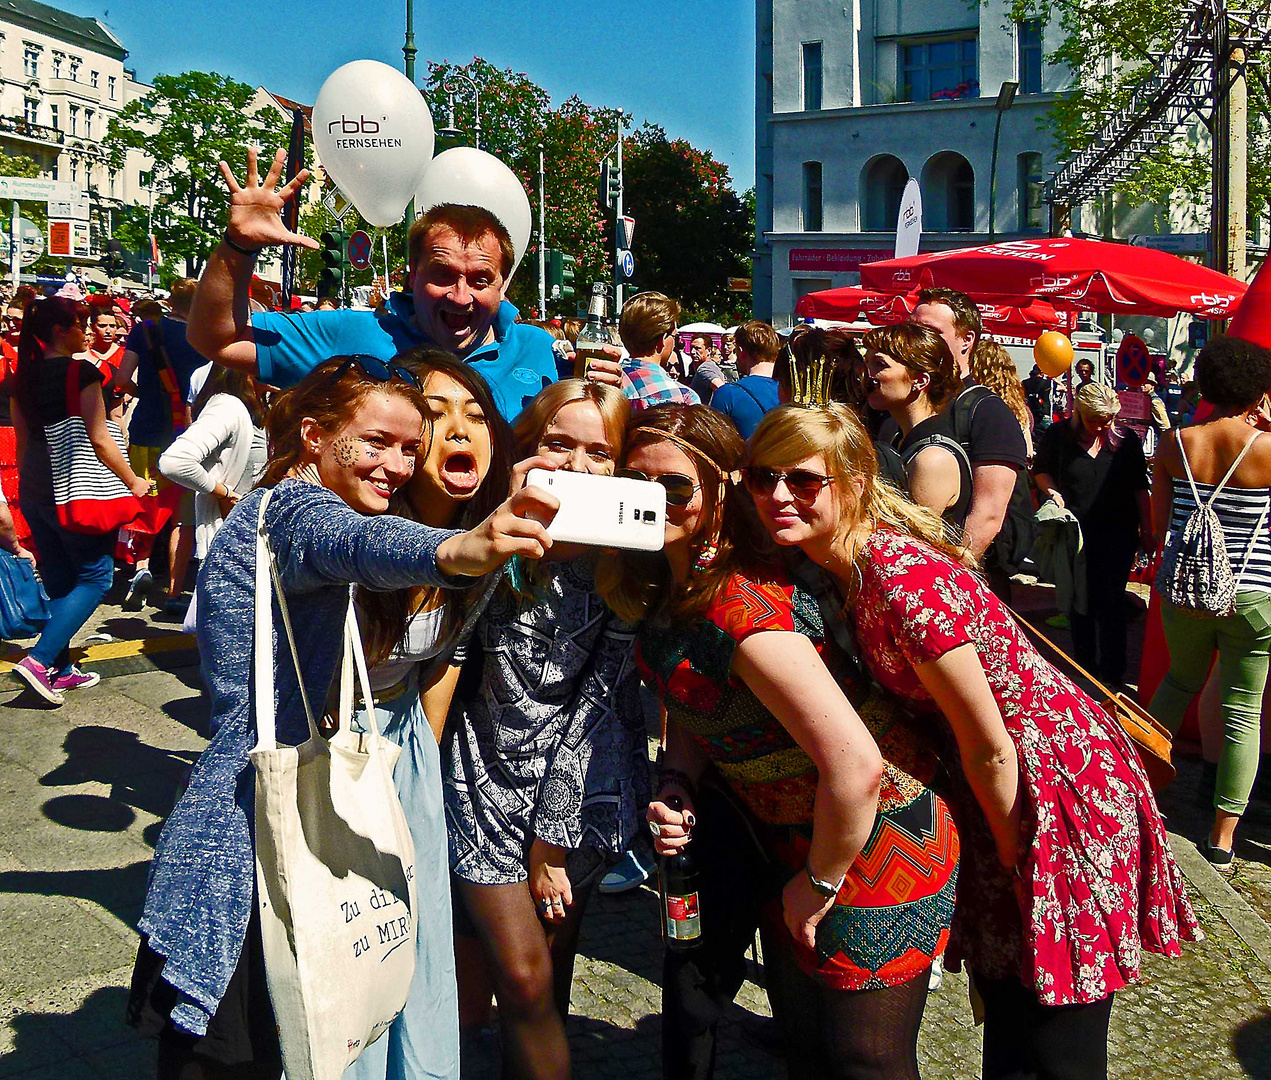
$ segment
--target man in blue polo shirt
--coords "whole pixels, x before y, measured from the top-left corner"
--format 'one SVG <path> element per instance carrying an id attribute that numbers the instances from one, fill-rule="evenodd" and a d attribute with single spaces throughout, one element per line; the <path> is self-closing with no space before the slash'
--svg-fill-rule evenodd
<path id="1" fill-rule="evenodd" d="M 296 314 L 268 313 L 249 315 L 248 294 L 256 255 L 266 246 L 289 243 L 316 249 L 316 242 L 286 229 L 279 212 L 309 178 L 306 171 L 276 191 L 286 154 L 279 152 L 262 184 L 258 180 L 256 152 L 249 149 L 247 180 L 241 188 L 224 162 L 220 166 L 232 196 L 226 236 L 211 255 L 196 292 L 188 327 L 190 343 L 210 360 L 247 371 L 273 385 L 289 387 L 330 356 L 361 353 L 387 359 L 407 348 L 432 345 L 460 356 L 487 380 L 501 414 L 511 421 L 539 391 L 557 378 L 551 336 L 540 328 L 516 322 L 517 310 L 503 298 L 516 259 L 513 244 L 506 227 L 485 208 L 447 203 L 434 207 L 411 226 L 408 238 L 408 291 L 392 294 L 381 311 L 324 311 Z"/>

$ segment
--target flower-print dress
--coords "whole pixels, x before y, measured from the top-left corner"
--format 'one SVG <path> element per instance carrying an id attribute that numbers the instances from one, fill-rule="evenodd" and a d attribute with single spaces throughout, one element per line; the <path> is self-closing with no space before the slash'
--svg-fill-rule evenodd
<path id="1" fill-rule="evenodd" d="M 863 582 L 854 608 L 859 641 L 865 659 L 881 684 L 929 712 L 936 708 L 913 668 L 969 643 L 974 646 L 1018 756 L 1024 804 L 1019 882 L 1001 865 L 987 822 L 957 766 L 956 750 L 947 763 L 956 777 L 951 803 L 963 842 L 963 863 L 949 953 L 951 967 L 963 959 L 971 969 L 991 978 L 1016 977 L 1049 1006 L 1096 1002 L 1139 978 L 1143 950 L 1178 956 L 1181 940 L 1199 940 L 1200 931 L 1138 755 L 1117 722 L 1035 650 L 1002 602 L 972 573 L 921 541 L 893 530 L 880 529 L 865 542 L 859 562 Z"/>
<path id="2" fill-rule="evenodd" d="M 834 990 L 876 989 L 905 983 L 925 973 L 947 944 L 958 870 L 958 838 L 947 804 L 928 786 L 939 765 L 931 747 L 910 728 L 898 704 L 855 675 L 826 644 L 823 620 L 816 598 L 775 570 L 762 578 L 735 573 L 703 618 L 667 625 L 643 624 L 637 658 L 645 681 L 656 688 L 670 718 L 689 734 L 750 812 L 767 853 L 784 871 L 783 881 L 804 870 L 810 846 L 818 771 L 787 730 L 731 670 L 735 648 L 752 634 L 768 631 L 797 632 L 811 639 L 878 744 L 885 762 L 874 828 L 848 872 L 835 904 L 817 926 L 815 951 L 792 938 L 782 919 L 779 900 L 768 903 L 765 918 L 789 944 L 804 971 Z"/>

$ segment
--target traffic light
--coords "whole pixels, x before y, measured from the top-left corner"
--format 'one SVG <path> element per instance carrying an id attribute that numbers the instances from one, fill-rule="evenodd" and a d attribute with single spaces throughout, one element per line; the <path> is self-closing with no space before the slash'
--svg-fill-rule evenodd
<path id="1" fill-rule="evenodd" d="M 614 208 L 622 194 L 622 173 L 615 164 L 606 158 L 601 164 L 599 187 L 599 201 L 602 206 L 610 209 Z"/>
<path id="2" fill-rule="evenodd" d="M 345 270 L 347 265 L 347 234 L 338 228 L 322 232 L 320 238 L 323 267 L 319 273 L 317 285 L 317 295 L 321 298 L 334 297 L 339 295 L 343 287 Z"/>
<path id="3" fill-rule="evenodd" d="M 575 295 L 574 282 L 577 259 L 559 250 L 549 249 L 546 252 L 547 274 L 547 287 L 548 297 L 553 300 L 569 299 Z"/>

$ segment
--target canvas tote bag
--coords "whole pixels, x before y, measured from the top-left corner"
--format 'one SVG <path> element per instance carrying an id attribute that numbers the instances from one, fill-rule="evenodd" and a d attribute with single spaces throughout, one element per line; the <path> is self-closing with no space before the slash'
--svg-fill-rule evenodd
<path id="1" fill-rule="evenodd" d="M 301 669 L 283 590 L 264 529 L 269 493 L 261 501 L 257 538 L 254 684 L 258 743 L 249 756 L 255 769 L 257 890 L 268 989 L 278 1023 L 284 1070 L 288 1080 L 337 1080 L 363 1049 L 386 1031 L 405 1003 L 414 971 L 417 911 L 413 844 L 391 774 L 400 748 L 378 734 L 363 651 L 351 603 L 346 618 L 337 733 L 329 742 L 321 737 L 301 678 L 300 685 L 310 737 L 296 748 L 276 744 L 271 594 L 277 596 L 293 661 Z M 351 728 L 354 669 L 366 708 L 368 732 L 360 734 Z"/>

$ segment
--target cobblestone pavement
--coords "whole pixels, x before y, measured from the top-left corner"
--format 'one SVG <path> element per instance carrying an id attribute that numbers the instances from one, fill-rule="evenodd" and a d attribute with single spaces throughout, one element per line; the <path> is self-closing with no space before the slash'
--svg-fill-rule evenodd
<path id="1" fill-rule="evenodd" d="M 0 691 L 0 1076 L 37 1080 L 135 1079 L 154 1075 L 154 1046 L 136 1039 L 120 1022 L 136 943 L 135 926 L 154 838 L 188 765 L 204 744 L 195 731 L 205 714 L 196 673 L 180 640 L 168 636 L 158 653 L 123 655 L 102 663 L 112 675 L 52 713 L 24 698 Z M 1208 936 L 1177 960 L 1147 957 L 1144 982 L 1120 995 L 1112 1018 L 1111 1077 L 1127 1080 L 1171 1078 L 1271 1078 L 1271 802 L 1257 800 L 1243 824 L 1233 891 L 1187 844 L 1204 829 L 1208 812 L 1194 807 L 1197 765 L 1184 760 L 1179 782 L 1161 799 Z M 575 980 L 570 1034 L 578 1080 L 641 1080 L 661 1075 L 656 895 L 646 888 L 621 897 L 596 896 L 585 920 Z M 919 1050 L 925 1077 L 977 1077 L 980 1036 L 973 1022 L 964 978 L 953 974 L 929 1000 Z M 742 990 L 734 1016 L 723 1026 L 717 1075 L 723 1080 L 766 1080 L 784 1076 L 782 1063 L 743 1036 L 742 1020 L 768 1012 L 762 988 L 750 982 Z M 172 628 L 106 609 L 92 628 L 172 635 Z M 493 1048 L 488 1039 L 466 1076 L 480 1078 Z M 1240 915 L 1241 896 L 1252 906 L 1247 919 Z"/>

